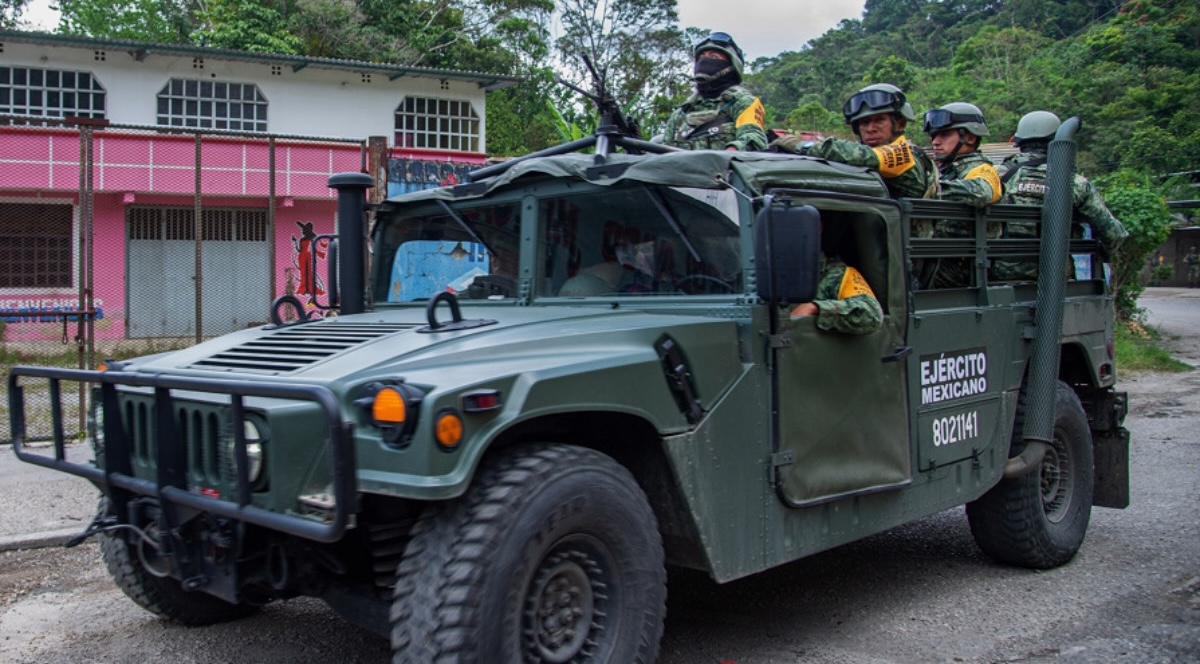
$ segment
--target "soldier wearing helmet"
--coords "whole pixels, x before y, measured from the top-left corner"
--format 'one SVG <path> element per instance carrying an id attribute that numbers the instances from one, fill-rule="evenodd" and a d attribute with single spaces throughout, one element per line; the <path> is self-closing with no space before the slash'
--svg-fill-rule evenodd
<path id="1" fill-rule="evenodd" d="M 936 159 L 939 163 L 941 198 L 963 202 L 979 207 L 995 203 L 999 200 L 1003 192 L 998 173 L 990 160 L 978 150 L 982 139 L 989 134 L 982 112 L 974 105 L 963 102 L 956 102 L 925 112 L 924 130 L 931 138 Z"/>
<path id="2" fill-rule="evenodd" d="M 1003 192 L 999 176 L 992 162 L 978 150 L 982 139 L 989 134 L 982 112 L 977 106 L 963 102 L 955 102 L 925 112 L 924 130 L 931 138 L 935 158 L 938 162 L 940 198 L 982 207 L 998 202 Z M 970 285 L 974 271 L 969 261 L 959 258 L 937 260 L 933 275 L 922 278 L 922 283 L 931 283 L 934 288 L 956 288 Z M 933 223 L 933 237 L 971 237 L 973 232 L 971 223 L 960 221 L 943 220 Z M 1002 229 L 998 222 L 988 222 L 987 237 L 999 237 Z"/>
<path id="3" fill-rule="evenodd" d="M 841 163 L 865 167 L 879 172 L 893 197 L 934 198 L 938 191 L 938 177 L 934 165 L 927 155 L 905 137 L 904 132 L 908 122 L 916 119 L 911 105 L 900 88 L 890 84 L 880 83 L 864 87 L 846 101 L 843 108 L 844 119 L 859 139 L 859 143 L 836 138 L 827 138 L 820 142 L 808 141 L 792 136 L 777 139 L 771 145 L 781 149 Z"/>
<path id="4" fill-rule="evenodd" d="M 760 150 L 766 148 L 765 111 L 761 101 L 741 85 L 744 60 L 742 51 L 727 33 L 715 32 L 696 44 L 693 50 L 695 92 L 668 119 L 663 139 L 666 144 L 689 149 Z"/>
<path id="5" fill-rule="evenodd" d="M 1054 113 L 1039 110 L 1028 113 L 1019 120 L 1012 144 L 1019 149 L 1019 153 L 1008 158 L 998 169 L 1004 189 L 1003 203 L 1043 205 L 1046 190 L 1047 148 L 1062 122 Z M 1092 184 L 1083 176 L 1077 173 L 1074 177 L 1072 194 L 1074 209 L 1083 220 L 1087 221 L 1106 252 L 1111 255 L 1120 245 L 1128 233 L 1119 220 L 1113 216 Z M 1036 278 L 1036 261 L 995 261 L 991 275 L 998 280 L 1027 280 Z M 1037 225 L 1031 222 L 1010 222 L 1007 227 L 1007 237 L 1037 237 Z"/>

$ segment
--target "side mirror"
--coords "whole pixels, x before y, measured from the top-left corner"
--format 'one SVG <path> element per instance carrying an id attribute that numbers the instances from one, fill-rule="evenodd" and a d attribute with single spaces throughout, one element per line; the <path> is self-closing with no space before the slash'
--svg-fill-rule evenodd
<path id="1" fill-rule="evenodd" d="M 755 258 L 757 269 L 757 295 L 769 304 L 809 302 L 815 299 L 819 279 L 820 215 L 817 209 L 811 206 L 796 206 L 775 203 L 773 197 L 767 196 L 762 210 L 757 215 L 755 225 Z"/>

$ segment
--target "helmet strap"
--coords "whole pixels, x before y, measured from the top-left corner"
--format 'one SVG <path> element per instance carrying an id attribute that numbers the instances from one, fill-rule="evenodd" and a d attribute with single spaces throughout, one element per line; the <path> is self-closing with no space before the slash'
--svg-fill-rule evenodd
<path id="1" fill-rule="evenodd" d="M 959 138 L 954 149 L 947 155 L 940 160 L 942 164 L 947 166 L 955 160 L 961 150 L 964 146 L 964 136 L 966 132 L 960 127 L 958 131 Z"/>

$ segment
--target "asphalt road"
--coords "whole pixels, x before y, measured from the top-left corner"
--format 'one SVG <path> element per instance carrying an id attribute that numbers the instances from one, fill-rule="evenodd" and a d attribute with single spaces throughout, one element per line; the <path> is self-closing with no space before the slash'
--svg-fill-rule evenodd
<path id="1" fill-rule="evenodd" d="M 1125 425 L 1132 431 L 1132 505 L 1124 510 L 1095 509 L 1085 544 L 1072 563 L 1053 571 L 1037 572 L 995 565 L 975 548 L 961 508 L 750 578 L 719 587 L 697 573 L 673 573 L 660 664 L 875 663 L 963 662 L 1165 664 L 1200 663 L 1200 371 L 1177 374 L 1120 374 L 1120 387 L 1130 393 L 1131 412 Z M 107 579 L 94 542 L 74 549 L 17 549 L 0 552 L 0 662 L 255 663 L 388 662 L 388 644 L 348 624 L 317 600 L 296 600 L 268 606 L 261 614 L 236 623 L 205 628 L 181 628 L 156 619 L 127 600 Z M 0 535 L 37 528 L 53 531 L 86 519 L 94 498 L 81 482 L 3 460 L 0 464 L 0 499 L 7 505 L 55 505 L 26 515 L 0 513 Z M 1180 359 L 1200 365 L 1200 290 L 1151 289 L 1141 301 Z"/>

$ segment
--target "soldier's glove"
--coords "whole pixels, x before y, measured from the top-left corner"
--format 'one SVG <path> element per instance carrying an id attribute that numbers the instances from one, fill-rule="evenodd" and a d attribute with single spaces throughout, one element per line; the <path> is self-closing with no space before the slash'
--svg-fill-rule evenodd
<path id="1" fill-rule="evenodd" d="M 802 153 L 801 147 L 805 140 L 797 136 L 788 135 L 782 136 L 776 139 L 769 144 L 768 148 L 773 148 L 777 151 L 783 152 Z"/>

